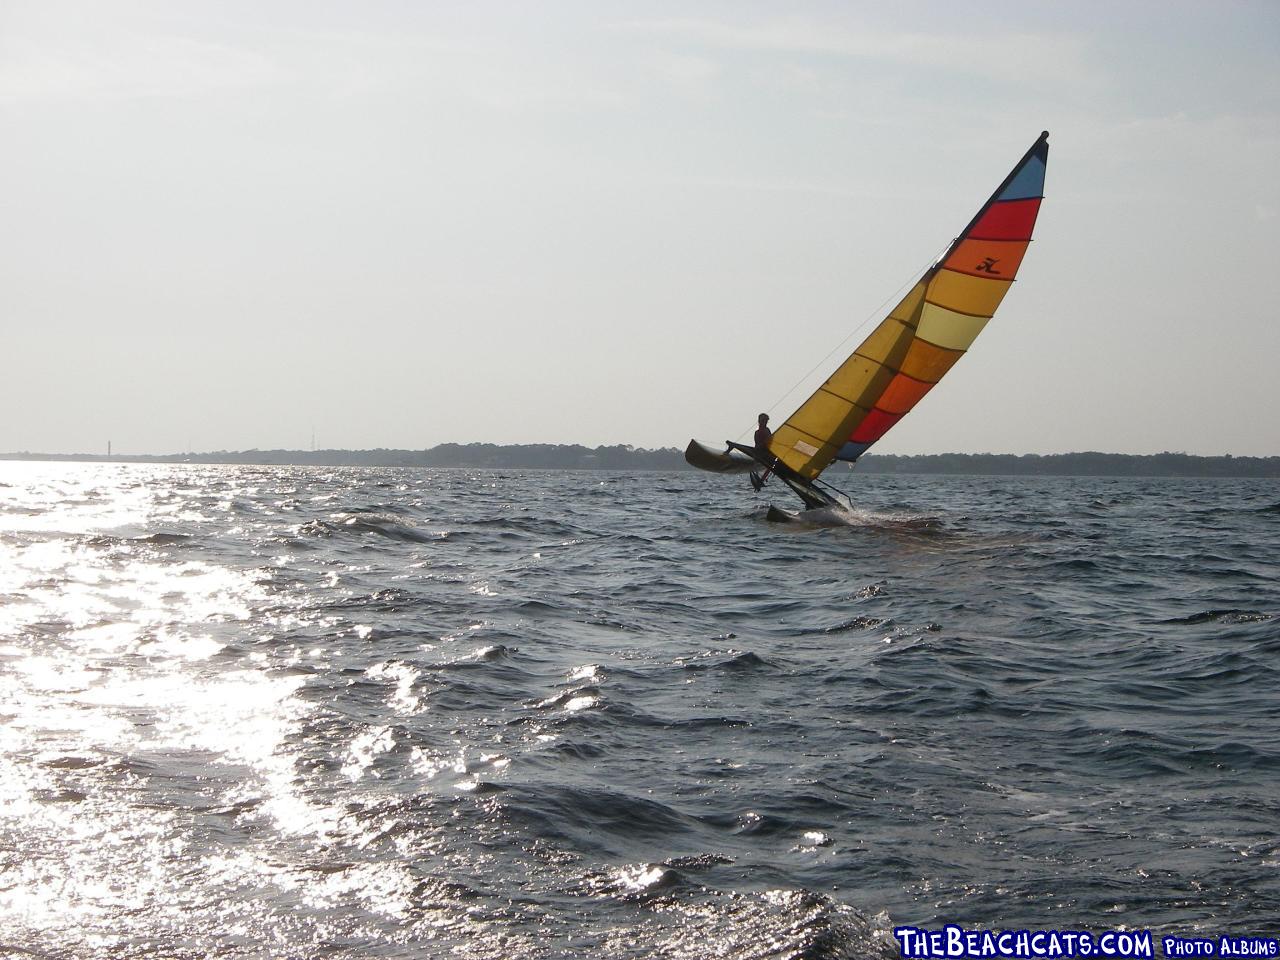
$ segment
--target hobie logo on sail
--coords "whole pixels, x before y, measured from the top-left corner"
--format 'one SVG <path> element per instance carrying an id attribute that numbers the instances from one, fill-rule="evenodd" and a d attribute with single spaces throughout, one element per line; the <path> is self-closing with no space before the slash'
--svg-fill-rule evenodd
<path id="1" fill-rule="evenodd" d="M 985 257 L 982 262 L 975 267 L 975 270 L 999 275 L 1001 271 L 994 269 L 994 265 L 998 262 L 998 258 Z"/>

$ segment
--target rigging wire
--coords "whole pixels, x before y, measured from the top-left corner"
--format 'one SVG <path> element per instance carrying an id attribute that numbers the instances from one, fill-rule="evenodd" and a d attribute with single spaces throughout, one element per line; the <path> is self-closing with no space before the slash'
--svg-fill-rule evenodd
<path id="1" fill-rule="evenodd" d="M 774 411 L 805 382 L 839 352 L 874 319 L 881 317 L 888 304 L 901 297 L 904 291 L 916 282 L 937 262 L 950 246 L 948 241 L 929 262 L 925 268 L 914 271 L 899 287 L 875 308 L 819 361 L 805 373 L 772 404 L 766 408 L 772 418 Z M 747 428 L 738 435 L 739 443 L 751 428 Z"/>

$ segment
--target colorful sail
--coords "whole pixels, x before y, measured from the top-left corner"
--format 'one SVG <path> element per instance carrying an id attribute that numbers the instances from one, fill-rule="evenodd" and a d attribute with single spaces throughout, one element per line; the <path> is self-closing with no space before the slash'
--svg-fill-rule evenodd
<path id="1" fill-rule="evenodd" d="M 774 434 L 769 451 L 803 479 L 813 480 L 834 460 L 854 461 L 910 411 L 967 350 L 995 311 L 1013 281 L 1029 243 L 1043 195 L 1048 148 L 1046 131 L 1032 146 L 940 260 L 932 266 L 862 344 Z"/>

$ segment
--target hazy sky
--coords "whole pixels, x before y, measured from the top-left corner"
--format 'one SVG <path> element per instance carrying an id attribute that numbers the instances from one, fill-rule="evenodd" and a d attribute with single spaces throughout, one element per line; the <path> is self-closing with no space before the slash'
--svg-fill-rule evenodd
<path id="1" fill-rule="evenodd" d="M 1280 455 L 1280 3 L 1258 2 L 695 2 L 225 2 L 0 0 L 0 209 L 1 451 L 164 452 L 310 446 L 419 448 L 453 440 L 681 446 L 693 435 L 714 443 L 749 432 L 760 409 L 783 419 L 885 311 L 889 302 L 959 231 L 1043 128 L 1051 132 L 1045 206 L 1017 284 L 966 358 L 875 450 L 888 453 L 1105 451 Z"/>

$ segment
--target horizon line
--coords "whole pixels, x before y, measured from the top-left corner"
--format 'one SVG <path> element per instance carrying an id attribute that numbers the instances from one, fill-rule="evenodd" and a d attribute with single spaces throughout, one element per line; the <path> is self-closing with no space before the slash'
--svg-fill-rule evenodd
<path id="1" fill-rule="evenodd" d="M 491 447 L 503 449 L 542 448 L 579 448 L 589 451 L 625 449 L 638 454 L 683 454 L 680 447 L 643 447 L 624 443 L 600 444 L 593 447 L 582 443 L 497 443 L 489 441 L 471 441 L 464 443 L 449 441 L 428 447 L 395 447 L 265 448 L 259 447 L 162 453 L 144 452 L 122 452 L 94 453 L 79 451 L 69 453 L 25 450 L 0 452 L 0 459 L 13 460 L 56 458 L 108 461 L 127 461 L 135 458 L 158 459 L 177 459 L 187 457 L 206 457 L 222 455 L 283 454 L 313 457 L 324 454 L 425 454 L 444 447 Z M 1278 459 L 1280 454 L 1193 453 L 1167 450 L 1154 453 L 1137 453 L 1089 449 L 1050 453 L 981 451 L 977 452 L 948 451 L 936 453 L 893 453 L 869 451 L 865 457 L 892 458 L 948 457 L 964 456 L 981 457 L 1064 457 L 1090 455 L 1131 457 L 1151 457 L 1176 456 L 1203 459 Z"/>

